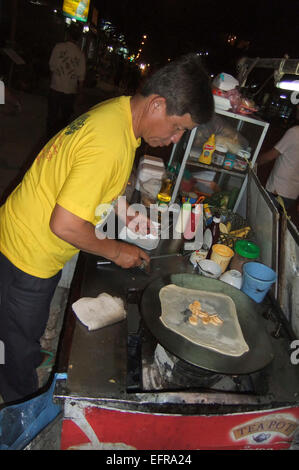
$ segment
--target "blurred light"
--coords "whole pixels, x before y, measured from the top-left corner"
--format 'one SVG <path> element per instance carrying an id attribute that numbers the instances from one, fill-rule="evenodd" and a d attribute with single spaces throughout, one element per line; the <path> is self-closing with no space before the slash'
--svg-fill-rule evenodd
<path id="1" fill-rule="evenodd" d="M 83 33 L 85 33 L 89 32 L 89 25 L 88 27 L 87 25 L 83 27 Z"/>
<path id="2" fill-rule="evenodd" d="M 293 91 L 299 91 L 299 82 L 298 78 L 296 81 L 295 76 L 285 75 L 276 85 L 276 87 L 281 89 Z"/>
<path id="3" fill-rule="evenodd" d="M 287 96 L 285 95 L 280 95 L 280 98 L 283 99 L 287 99 Z"/>
<path id="4" fill-rule="evenodd" d="M 143 35 L 143 38 L 146 39 L 147 39 L 147 35 Z"/>
<path id="5" fill-rule="evenodd" d="M 146 66 L 146 64 L 142 64 L 144 63 L 140 64 L 139 66 L 141 70 L 145 70 Z"/>

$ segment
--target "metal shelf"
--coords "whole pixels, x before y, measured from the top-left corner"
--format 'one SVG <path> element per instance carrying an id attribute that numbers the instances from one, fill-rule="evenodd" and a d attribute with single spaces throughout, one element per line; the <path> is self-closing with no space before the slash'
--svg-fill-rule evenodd
<path id="1" fill-rule="evenodd" d="M 186 165 L 191 166 L 202 168 L 206 170 L 215 171 L 241 177 L 241 178 L 245 178 L 247 174 L 247 171 L 242 172 L 233 169 L 229 170 L 225 169 L 224 167 L 220 167 L 212 164 L 208 165 L 203 163 L 198 162 L 189 158 L 189 159 L 186 163 Z"/>
<path id="2" fill-rule="evenodd" d="M 173 147 L 169 163 L 171 165 L 176 156 L 176 151 L 183 153 L 179 159 L 180 164 L 180 169 L 173 192 L 170 204 L 175 203 L 186 166 L 192 166 L 202 168 L 220 173 L 224 175 L 229 175 L 232 177 L 238 177 L 243 179 L 233 211 L 236 212 L 245 192 L 248 178 L 248 171 L 244 172 L 240 172 L 236 170 L 228 170 L 222 167 L 218 167 L 213 165 L 206 165 L 193 160 L 191 155 L 194 141 L 198 128 L 194 128 L 185 135 L 185 141 L 180 142 Z M 258 140 L 252 148 L 253 152 L 250 162 L 251 167 L 253 167 L 260 150 L 269 126 L 270 124 L 258 118 L 242 115 L 223 110 L 216 109 L 215 114 L 221 115 L 237 121 L 237 130 L 239 133 L 246 122 L 253 126 L 259 126 L 261 129 L 261 133 L 258 137 Z M 249 145 L 253 145 L 249 138 Z"/>

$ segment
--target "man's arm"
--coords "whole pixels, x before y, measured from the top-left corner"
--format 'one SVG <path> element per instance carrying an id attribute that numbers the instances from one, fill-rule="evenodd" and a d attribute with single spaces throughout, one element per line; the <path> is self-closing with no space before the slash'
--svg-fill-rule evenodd
<path id="1" fill-rule="evenodd" d="M 280 156 L 280 152 L 274 147 L 268 151 L 264 152 L 260 154 L 257 160 L 257 164 L 260 165 L 266 164 L 267 163 L 273 160 L 275 160 Z"/>
<path id="2" fill-rule="evenodd" d="M 99 240 L 96 236 L 93 224 L 77 216 L 65 209 L 56 203 L 50 221 L 50 229 L 55 235 L 79 249 L 89 253 L 99 255 L 111 260 L 121 267 L 126 268 L 140 266 L 143 260 L 148 264 L 150 260 L 148 255 L 142 250 L 139 247 L 107 238 Z"/>

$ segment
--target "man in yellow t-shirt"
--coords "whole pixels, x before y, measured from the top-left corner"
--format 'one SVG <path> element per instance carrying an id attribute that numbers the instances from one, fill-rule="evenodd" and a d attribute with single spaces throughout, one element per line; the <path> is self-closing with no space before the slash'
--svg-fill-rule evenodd
<path id="1" fill-rule="evenodd" d="M 110 238 L 98 239 L 95 233 L 95 226 L 98 222 L 97 209 L 100 204 L 112 204 L 124 190 L 132 169 L 135 152 L 142 138 L 152 147 L 163 146 L 178 142 L 184 132 L 210 119 L 213 112 L 213 100 L 209 79 L 196 54 L 190 54 L 170 63 L 150 77 L 139 93 L 131 97 L 122 96 L 101 103 L 76 120 L 51 139 L 39 154 L 21 182 L 0 209 L 0 289 L 1 293 L 0 316 L 0 339 L 5 345 L 5 364 L 0 365 L 0 393 L 7 402 L 28 396 L 36 391 L 38 386 L 36 368 L 41 362 L 39 342 L 47 322 L 50 302 L 60 277 L 61 270 L 66 262 L 79 250 L 103 256 L 124 268 L 134 267 L 150 261 L 149 256 L 138 247 Z"/>

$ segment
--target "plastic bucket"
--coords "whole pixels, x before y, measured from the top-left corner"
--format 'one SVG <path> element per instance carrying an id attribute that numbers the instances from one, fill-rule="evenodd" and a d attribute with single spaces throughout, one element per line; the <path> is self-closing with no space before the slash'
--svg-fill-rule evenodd
<path id="1" fill-rule="evenodd" d="M 250 297 L 256 302 L 258 303 L 262 302 L 267 293 L 274 282 L 276 282 L 277 274 L 272 269 L 265 265 L 261 263 L 255 262 L 249 262 L 244 264 L 243 269 L 243 284 L 241 290 Z"/>
<path id="2" fill-rule="evenodd" d="M 231 259 L 234 254 L 233 250 L 226 246 L 227 245 L 220 244 L 216 244 L 212 246 L 212 253 L 210 259 L 214 261 L 218 264 L 219 264 L 222 270 L 222 274 L 225 271 Z"/>

